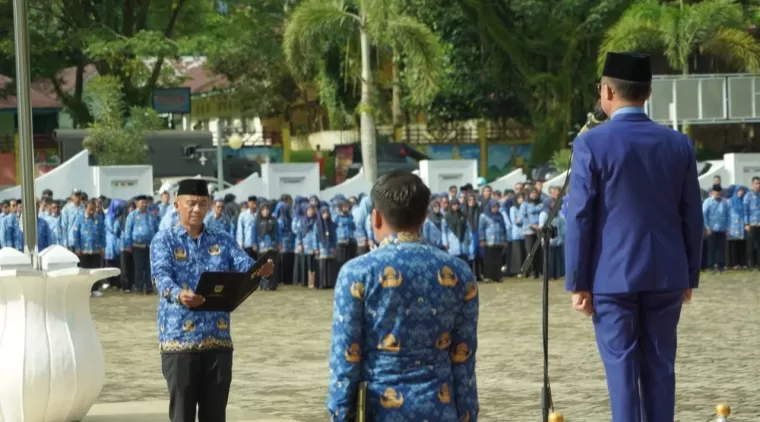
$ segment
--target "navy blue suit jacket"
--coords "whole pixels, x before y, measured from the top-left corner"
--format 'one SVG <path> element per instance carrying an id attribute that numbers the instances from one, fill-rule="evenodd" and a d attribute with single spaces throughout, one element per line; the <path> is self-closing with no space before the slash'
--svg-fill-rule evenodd
<path id="1" fill-rule="evenodd" d="M 666 291 L 698 287 L 704 226 L 694 148 L 688 136 L 653 122 L 643 112 L 614 115 L 611 120 L 578 136 L 574 141 L 566 222 L 566 289 L 570 291 L 591 291 L 596 294 L 611 294 Z"/>

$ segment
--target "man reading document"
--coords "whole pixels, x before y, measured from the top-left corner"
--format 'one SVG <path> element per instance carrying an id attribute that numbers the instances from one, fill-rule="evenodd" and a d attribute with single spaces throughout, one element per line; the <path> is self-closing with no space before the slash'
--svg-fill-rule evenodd
<path id="1" fill-rule="evenodd" d="M 197 412 L 198 422 L 218 422 L 226 420 L 226 409 L 231 381 L 233 346 L 230 333 L 230 314 L 226 312 L 195 312 L 190 310 L 206 302 L 203 297 L 194 293 L 202 272 L 247 272 L 255 263 L 237 244 L 229 233 L 208 227 L 203 224 L 211 203 L 206 182 L 197 178 L 180 181 L 175 204 L 179 217 L 179 224 L 158 233 L 152 241 L 150 252 L 153 281 L 160 293 L 158 312 L 158 325 L 163 374 L 166 380 L 170 397 L 169 417 L 172 422 L 195 422 Z M 259 275 L 269 278 L 274 268 L 270 260 L 259 271 Z"/>

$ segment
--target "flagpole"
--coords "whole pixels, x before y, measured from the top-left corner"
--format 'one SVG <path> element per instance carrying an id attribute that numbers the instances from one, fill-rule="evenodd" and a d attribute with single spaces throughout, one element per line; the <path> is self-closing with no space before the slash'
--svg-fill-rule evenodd
<path id="1" fill-rule="evenodd" d="M 29 49 L 27 0 L 13 0 L 16 71 L 16 91 L 19 139 L 21 187 L 23 212 L 22 217 L 25 251 L 32 259 L 32 265 L 36 267 L 37 225 L 37 211 L 34 188 L 34 152 L 33 137 Z"/>

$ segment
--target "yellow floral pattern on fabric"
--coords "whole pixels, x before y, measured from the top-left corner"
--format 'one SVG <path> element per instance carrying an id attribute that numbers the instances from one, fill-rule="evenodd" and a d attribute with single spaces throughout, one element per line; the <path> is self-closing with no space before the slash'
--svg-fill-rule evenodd
<path id="1" fill-rule="evenodd" d="M 466 262 L 423 242 L 418 234 L 404 233 L 386 237 L 375 250 L 350 261 L 342 267 L 335 286 L 331 348 L 329 361 L 330 377 L 327 408 L 333 422 L 354 421 L 355 396 L 360 382 L 368 381 L 367 412 L 376 421 L 411 422 L 459 422 L 463 414 L 471 421 L 476 421 L 479 410 L 475 368 L 477 345 L 477 321 L 479 304 L 476 285 L 464 282 L 475 279 Z"/>

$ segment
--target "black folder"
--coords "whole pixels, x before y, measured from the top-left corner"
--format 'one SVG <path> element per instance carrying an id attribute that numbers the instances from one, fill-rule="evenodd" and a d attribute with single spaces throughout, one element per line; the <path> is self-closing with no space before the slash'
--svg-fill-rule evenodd
<path id="1" fill-rule="evenodd" d="M 261 276 L 257 273 L 265 263 L 277 256 L 277 250 L 270 250 L 263 254 L 246 273 L 232 272 L 205 272 L 201 274 L 195 293 L 204 297 L 205 301 L 202 305 L 189 309 L 193 311 L 222 312 L 232 312 L 244 302 L 260 286 Z"/>

